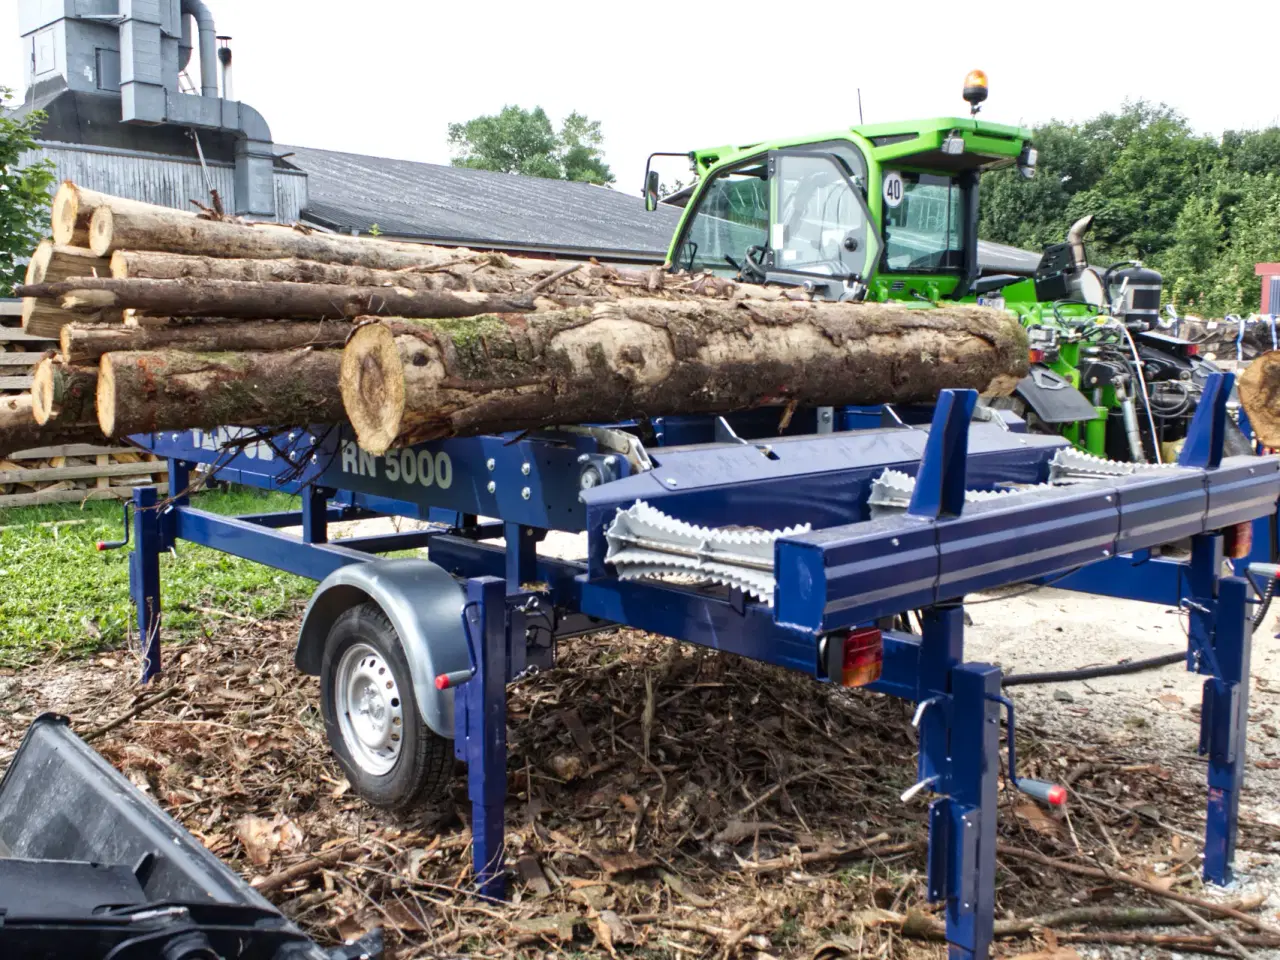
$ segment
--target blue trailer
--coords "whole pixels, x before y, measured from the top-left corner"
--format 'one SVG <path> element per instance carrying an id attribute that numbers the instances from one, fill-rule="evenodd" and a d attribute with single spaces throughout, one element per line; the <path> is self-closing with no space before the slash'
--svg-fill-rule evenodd
<path id="1" fill-rule="evenodd" d="M 502 897 L 507 682 L 553 662 L 558 639 L 624 625 L 799 671 L 819 682 L 858 686 L 915 702 L 920 738 L 916 792 L 930 792 L 928 893 L 944 905 L 951 957 L 986 958 L 992 938 L 1001 717 L 1007 717 L 1007 782 L 1044 802 L 1062 802 L 1062 789 L 1016 775 L 1012 702 L 1003 695 L 1001 668 L 964 657 L 964 596 L 1025 581 L 1185 607 L 1189 613 L 1187 668 L 1205 676 L 1199 750 L 1209 758 L 1205 877 L 1220 884 L 1230 880 L 1245 752 L 1252 605 L 1259 595 L 1244 576 L 1224 576 L 1224 556 L 1239 556 L 1252 528 L 1256 558 L 1273 560 L 1280 457 L 1222 457 L 1231 375 L 1211 377 L 1177 465 L 1114 464 L 1074 453 L 1061 438 L 1029 434 L 1013 416 L 979 407 L 973 391 L 944 391 L 926 420 L 884 407 L 799 410 L 781 437 L 776 409 L 720 418 L 680 418 L 440 440 L 371 457 L 345 429 L 217 430 L 134 437 L 134 442 L 168 459 L 169 500 L 142 486 L 132 496 L 131 588 L 144 647 L 144 680 L 161 670 L 159 555 L 184 539 L 319 581 L 300 628 L 296 666 L 319 677 L 329 743 L 358 793 L 383 807 L 403 807 L 446 785 L 454 755 L 467 763 L 477 891 Z M 185 495 L 197 464 L 220 480 L 301 494 L 301 511 L 229 518 L 194 509 Z M 424 529 L 328 542 L 329 523 L 376 515 L 430 520 Z M 585 559 L 571 562 L 538 551 L 548 531 L 585 532 Z M 1188 561 L 1161 558 L 1160 546 L 1190 539 Z M 920 613 L 921 633 L 893 629 L 907 610 Z M 381 558 L 379 554 L 427 546 L 428 558 Z"/>

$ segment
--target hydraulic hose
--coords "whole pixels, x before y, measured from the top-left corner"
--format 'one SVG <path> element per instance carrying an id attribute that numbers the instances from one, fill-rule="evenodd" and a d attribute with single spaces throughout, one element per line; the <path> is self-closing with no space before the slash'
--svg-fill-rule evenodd
<path id="1" fill-rule="evenodd" d="M 1187 656 L 1185 650 L 1146 659 L 1079 669 L 1020 674 L 1005 677 L 1002 682 L 1004 687 L 1082 680 L 1130 674 L 1156 669 L 1185 661 Z"/>
<path id="2" fill-rule="evenodd" d="M 1120 323 L 1120 328 L 1124 334 L 1133 358 L 1135 371 L 1141 388 L 1147 417 L 1151 432 L 1154 460 L 1155 464 L 1162 464 L 1162 459 L 1159 444 L 1159 437 L 1151 410 L 1150 397 L 1142 369 L 1142 363 L 1133 338 L 1127 326 Z"/>

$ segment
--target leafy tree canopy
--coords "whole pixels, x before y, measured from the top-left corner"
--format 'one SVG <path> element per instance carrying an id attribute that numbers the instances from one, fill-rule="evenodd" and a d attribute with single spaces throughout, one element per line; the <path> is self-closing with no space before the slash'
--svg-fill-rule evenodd
<path id="1" fill-rule="evenodd" d="M 526 110 L 518 106 L 507 105 L 497 115 L 484 115 L 463 123 L 451 123 L 448 128 L 449 144 L 455 155 L 452 162 L 456 166 L 605 185 L 613 183 L 615 178 L 600 154 L 603 141 L 599 123 L 576 112 L 570 113 L 556 131 L 542 107 Z"/>
<path id="2" fill-rule="evenodd" d="M 34 148 L 36 137 L 47 116 L 43 112 L 34 111 L 22 117 L 13 116 L 4 111 L 11 99 L 11 90 L 0 86 L 0 295 L 9 295 L 14 285 L 22 281 L 25 269 L 19 262 L 29 255 L 43 236 L 48 217 L 50 190 L 54 180 L 53 166 L 47 161 L 20 167 L 23 155 Z"/>
<path id="3" fill-rule="evenodd" d="M 983 177 L 980 233 L 987 239 L 1035 250 L 1063 239 L 1071 223 L 1088 213 L 1096 216 L 1090 239 L 1090 259 L 1099 264 L 1138 258 L 1166 274 L 1166 296 L 1181 308 L 1211 315 L 1257 311 L 1261 288 L 1254 274 L 1255 263 L 1280 260 L 1280 127 L 1251 131 L 1227 131 L 1220 140 L 1194 133 L 1185 118 L 1169 107 L 1139 101 L 1075 125 L 1054 121 L 1036 128 L 1034 141 L 1040 155 L 1036 178 L 1027 182 L 1008 169 Z"/>

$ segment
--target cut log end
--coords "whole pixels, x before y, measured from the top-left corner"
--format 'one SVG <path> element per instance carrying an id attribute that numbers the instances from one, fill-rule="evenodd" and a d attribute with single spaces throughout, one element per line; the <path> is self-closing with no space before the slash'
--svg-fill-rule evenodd
<path id="1" fill-rule="evenodd" d="M 96 398 L 96 406 L 99 426 L 104 435 L 114 438 L 116 429 L 115 388 L 115 376 L 111 353 L 106 353 L 100 359 Z"/>
<path id="2" fill-rule="evenodd" d="M 49 240 L 42 240 L 33 252 L 25 272 L 24 281 L 27 284 L 41 283 L 45 281 L 49 265 L 53 257 L 54 251 L 54 242 Z"/>
<path id="3" fill-rule="evenodd" d="M 340 381 L 344 407 L 358 436 L 361 447 L 377 455 L 385 453 L 399 437 L 405 404 L 405 368 L 393 334 L 388 328 L 377 324 L 367 324 L 354 333 L 343 352 Z"/>
<path id="4" fill-rule="evenodd" d="M 108 256 L 112 251 L 114 228 L 114 216 L 111 207 L 105 205 L 100 207 L 94 212 L 89 225 L 89 246 L 95 255 L 102 257 Z"/>
<path id="5" fill-rule="evenodd" d="M 51 358 L 46 358 L 37 365 L 34 375 L 31 390 L 32 412 L 36 425 L 45 426 L 53 417 L 56 411 L 55 390 L 55 364 Z"/>
<path id="6" fill-rule="evenodd" d="M 51 231 L 55 244 L 82 244 L 87 237 L 82 230 L 80 238 L 76 236 L 76 231 L 80 205 L 79 191 L 71 181 L 63 181 L 56 192 L 51 206 Z"/>
<path id="7" fill-rule="evenodd" d="M 1262 444 L 1271 448 L 1280 448 L 1280 351 L 1270 351 L 1255 358 L 1239 378 L 1238 383 L 1239 396 L 1250 423 Z"/>

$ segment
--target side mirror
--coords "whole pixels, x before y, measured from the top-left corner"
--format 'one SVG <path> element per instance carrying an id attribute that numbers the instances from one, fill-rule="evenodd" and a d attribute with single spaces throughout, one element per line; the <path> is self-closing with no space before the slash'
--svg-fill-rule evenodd
<path id="1" fill-rule="evenodd" d="M 647 175 L 644 191 L 645 205 L 647 211 L 652 212 L 656 210 L 659 200 L 660 181 L 658 171 L 650 170 Z"/>

